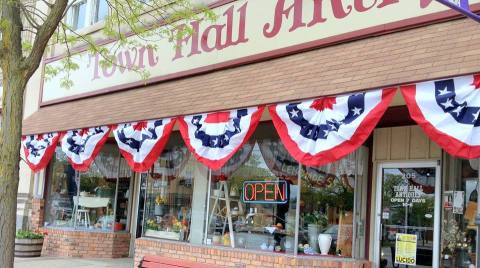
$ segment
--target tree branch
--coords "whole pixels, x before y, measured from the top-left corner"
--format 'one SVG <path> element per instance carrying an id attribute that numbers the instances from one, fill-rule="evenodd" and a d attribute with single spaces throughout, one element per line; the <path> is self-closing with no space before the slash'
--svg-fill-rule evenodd
<path id="1" fill-rule="evenodd" d="M 44 22 L 38 30 L 33 43 L 32 49 L 30 53 L 22 62 L 22 66 L 26 71 L 26 77 L 30 77 L 35 71 L 38 67 L 40 63 L 46 47 L 51 37 L 56 30 L 59 24 L 63 17 L 64 12 L 67 6 L 68 0 L 56 0 L 50 12 L 46 18 Z"/>
<path id="2" fill-rule="evenodd" d="M 40 26 L 31 15 L 30 13 L 25 6 L 21 3 L 19 3 L 19 6 L 25 18 L 32 27 L 38 30 L 40 27 Z"/>

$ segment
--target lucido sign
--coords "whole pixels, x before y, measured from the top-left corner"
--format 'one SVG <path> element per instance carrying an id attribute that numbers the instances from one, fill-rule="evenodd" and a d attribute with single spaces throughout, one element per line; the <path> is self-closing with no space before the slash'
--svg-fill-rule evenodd
<path id="1" fill-rule="evenodd" d="M 65 89 L 60 87 L 62 74 L 42 81 L 42 105 L 118 90 L 139 87 L 144 85 L 222 68 L 229 67 L 323 46 L 337 42 L 390 31 L 400 27 L 406 27 L 442 17 L 455 15 L 455 12 L 445 13 L 450 9 L 435 1 L 417 0 L 333 0 L 329 1 L 315 0 L 239 0 L 235 1 L 220 1 L 212 5 L 213 11 L 219 16 L 215 23 L 203 20 L 187 22 L 181 20 L 175 24 L 177 30 L 188 25 L 194 30 L 193 34 L 171 42 L 162 38 L 150 44 L 132 35 L 131 39 L 140 45 L 136 47 L 120 49 L 116 52 L 115 61 L 117 65 L 102 66 L 100 55 L 81 50 L 72 56 L 72 60 L 79 65 L 78 69 L 71 72 L 69 76 L 73 83 L 73 88 Z M 62 55 L 44 61 L 44 68 L 61 66 Z M 151 75 L 145 82 L 134 69 L 147 71 Z M 107 48 L 114 48 L 117 44 L 112 40 L 102 43 Z M 471 0 L 470 4 L 480 3 L 480 0 Z"/>

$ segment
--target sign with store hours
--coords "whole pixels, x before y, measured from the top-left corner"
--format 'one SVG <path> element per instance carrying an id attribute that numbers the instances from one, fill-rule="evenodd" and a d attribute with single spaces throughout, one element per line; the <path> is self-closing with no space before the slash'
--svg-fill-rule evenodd
<path id="1" fill-rule="evenodd" d="M 426 200 L 423 196 L 423 188 L 421 185 L 417 186 L 411 185 L 394 185 L 393 188 L 394 192 L 392 197 L 390 201 L 393 205 L 393 203 L 400 203 L 405 207 L 411 207 L 416 203 L 424 203 L 427 201 Z"/>
<path id="2" fill-rule="evenodd" d="M 288 183 L 284 180 L 277 181 L 244 181 L 243 186 L 243 203 L 276 204 L 284 204 L 288 202 Z"/>
<path id="3" fill-rule="evenodd" d="M 397 23 L 403 27 L 416 24 L 420 21 L 439 18 L 433 15 L 449 9 L 443 5 L 432 0 L 338 0 L 334 1 L 300 0 L 239 0 L 235 1 L 219 1 L 213 11 L 219 17 L 213 22 L 204 19 L 188 22 L 180 21 L 170 30 L 175 31 L 188 25 L 193 31 L 191 36 L 182 37 L 172 42 L 165 38 L 152 37 L 150 43 L 134 35 L 128 37 L 137 47 L 122 48 L 114 41 L 104 44 L 105 49 L 115 51 L 114 64 L 107 66 L 101 64 L 102 57 L 98 54 L 92 54 L 86 49 L 72 55 L 71 60 L 80 66 L 77 70 L 71 70 L 68 76 L 73 83 L 71 88 L 63 88 L 59 86 L 66 74 L 61 74 L 43 79 L 42 92 L 42 105 L 96 94 L 100 91 L 112 91 L 143 86 L 161 81 L 265 59 L 311 48 L 327 45 L 331 39 L 338 41 L 362 36 L 395 28 Z M 44 70 L 62 68 L 62 56 L 45 60 Z M 141 70 L 151 74 L 146 81 L 134 70 Z M 480 3 L 480 0 L 470 0 L 471 4 Z"/>

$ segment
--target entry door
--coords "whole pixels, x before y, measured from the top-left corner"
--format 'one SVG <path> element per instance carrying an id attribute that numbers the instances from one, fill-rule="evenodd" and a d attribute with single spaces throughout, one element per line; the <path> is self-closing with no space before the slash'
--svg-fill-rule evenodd
<path id="1" fill-rule="evenodd" d="M 418 267 L 422 268 L 431 267 L 438 267 L 439 253 L 440 185 L 440 169 L 436 162 L 420 162 L 416 163 L 395 163 L 381 164 L 378 169 L 377 190 L 377 201 L 376 244 L 376 255 L 377 267 L 388 268 Z"/>

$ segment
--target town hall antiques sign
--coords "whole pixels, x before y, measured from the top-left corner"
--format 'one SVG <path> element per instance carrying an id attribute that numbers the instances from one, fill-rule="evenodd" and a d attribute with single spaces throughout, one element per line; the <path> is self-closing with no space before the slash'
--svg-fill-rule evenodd
<path id="1" fill-rule="evenodd" d="M 98 93 L 142 86 L 146 83 L 152 83 L 243 63 L 261 60 L 352 38 L 410 25 L 431 19 L 427 16 L 449 9 L 436 1 L 420 0 L 242 0 L 237 0 L 218 6 L 212 10 L 219 16 L 215 22 L 201 21 L 194 21 L 189 24 L 194 30 L 193 35 L 180 39 L 173 43 L 165 40 L 155 42 L 156 50 L 134 35 L 128 38 L 137 38 L 137 42 L 142 45 L 133 49 L 121 50 L 116 53 L 116 61 L 119 66 L 101 66 L 101 56 L 90 54 L 87 50 L 74 55 L 73 60 L 81 67 L 69 74 L 74 86 L 68 89 L 60 87 L 63 74 L 44 80 L 42 87 L 42 105 Z M 46 66 L 61 66 L 61 57 L 46 60 Z M 132 70 L 137 68 L 147 71 L 150 75 L 147 81 L 141 79 L 139 74 Z M 480 3 L 480 0 L 470 0 L 471 4 Z M 112 47 L 115 43 L 107 43 L 106 47 Z M 180 22 L 176 27 L 185 27 Z"/>

